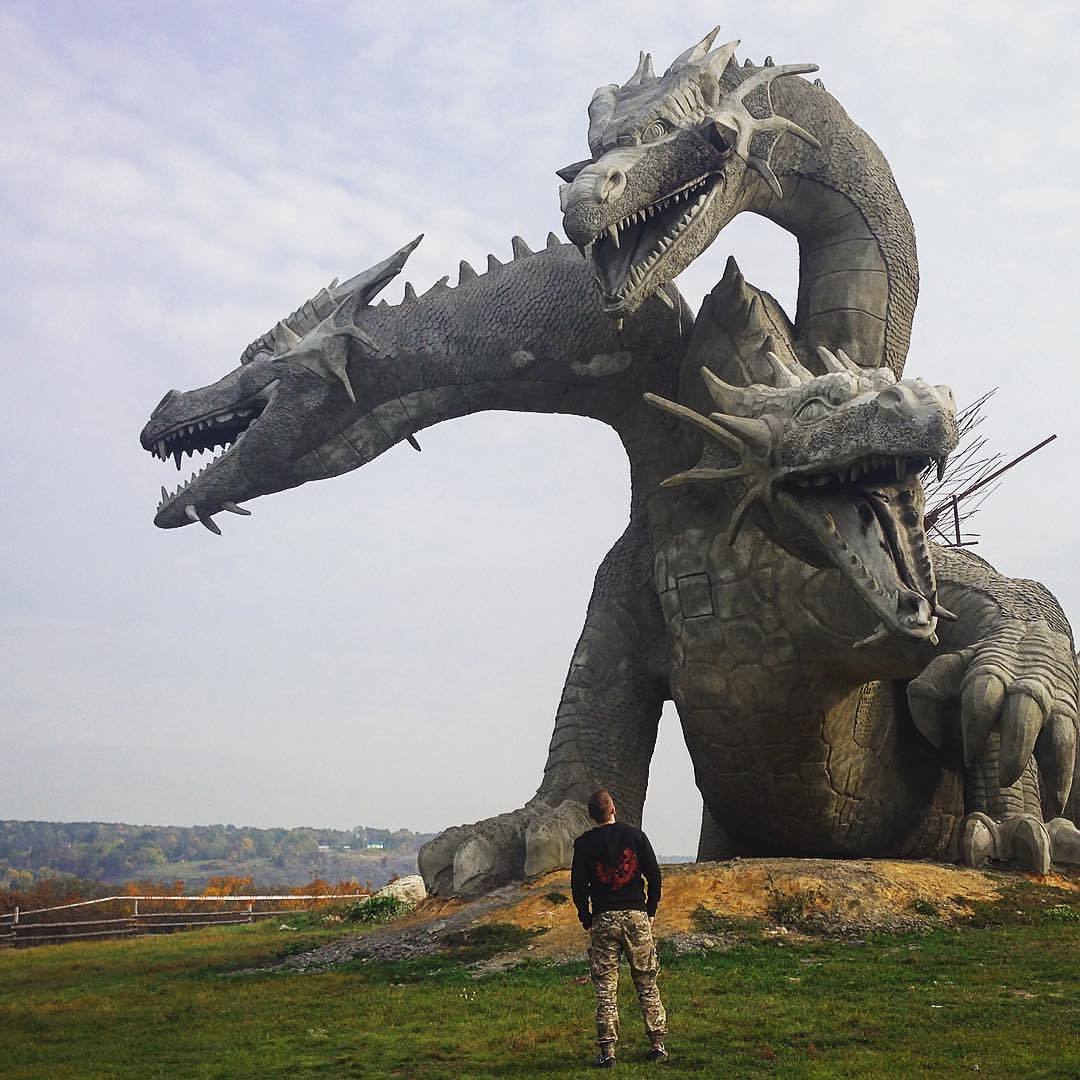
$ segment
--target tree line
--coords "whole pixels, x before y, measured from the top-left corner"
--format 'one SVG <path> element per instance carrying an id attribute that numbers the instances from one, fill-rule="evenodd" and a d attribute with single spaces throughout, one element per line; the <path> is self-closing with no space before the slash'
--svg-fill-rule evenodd
<path id="1" fill-rule="evenodd" d="M 310 828 L 259 828 L 224 825 L 191 826 L 147 826 L 94 822 L 52 822 L 0 820 L 0 887 L 19 888 L 43 878 L 66 874 L 84 880 L 119 882 L 154 873 L 170 864 L 215 862 L 240 868 L 256 862 L 266 869 L 315 866 L 323 855 L 370 854 L 375 857 L 414 855 L 427 834 L 360 826 L 350 830 Z"/>

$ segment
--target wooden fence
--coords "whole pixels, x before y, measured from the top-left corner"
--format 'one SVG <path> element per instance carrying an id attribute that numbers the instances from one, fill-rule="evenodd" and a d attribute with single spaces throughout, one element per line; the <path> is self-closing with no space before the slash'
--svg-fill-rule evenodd
<path id="1" fill-rule="evenodd" d="M 268 903 L 311 904 L 317 902 L 357 900 L 367 897 L 368 893 L 343 894 L 270 894 L 235 896 L 112 896 L 44 908 L 0 914 L 0 949 L 62 943 L 82 939 L 103 939 L 167 933 L 215 925 L 232 925 L 291 915 L 304 908 L 256 907 Z M 102 918 L 56 918 L 59 913 L 70 912 L 74 916 L 97 905 L 131 906 L 130 913 Z M 208 904 L 226 905 L 223 909 L 212 911 L 139 911 L 140 903 L 189 905 Z"/>

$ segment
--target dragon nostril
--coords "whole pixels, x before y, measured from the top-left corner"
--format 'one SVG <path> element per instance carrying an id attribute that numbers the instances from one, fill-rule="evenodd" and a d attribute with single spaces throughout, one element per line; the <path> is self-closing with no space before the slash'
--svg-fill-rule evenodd
<path id="1" fill-rule="evenodd" d="M 880 409 L 892 412 L 897 412 L 902 410 L 905 402 L 905 396 L 902 390 L 896 386 L 892 386 L 879 393 L 877 397 L 877 403 Z"/>
<path id="2" fill-rule="evenodd" d="M 601 201 L 613 201 L 620 197 L 626 186 L 626 176 L 622 171 L 615 169 L 608 173 L 601 187 Z"/>

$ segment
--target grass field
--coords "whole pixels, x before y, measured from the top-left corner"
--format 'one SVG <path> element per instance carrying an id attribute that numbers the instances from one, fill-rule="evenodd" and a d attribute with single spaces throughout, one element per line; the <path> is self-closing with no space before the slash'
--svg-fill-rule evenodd
<path id="1" fill-rule="evenodd" d="M 119 942 L 83 943 L 0 953 L 0 1075 L 6 1080 L 98 1077 L 153 1078 L 239 1077 L 547 1077 L 591 1075 L 592 999 L 583 964 L 532 966 L 475 979 L 459 960 L 446 958 L 397 964 L 360 962 L 319 974 L 228 974 L 357 930 L 323 927 L 311 916 L 298 931 L 280 931 L 276 922 Z M 752 929 L 733 950 L 666 959 L 660 985 L 670 1014 L 672 1060 L 660 1072 L 711 1077 L 901 1077 L 956 1076 L 1071 1079 L 1080 1076 L 1080 909 L 1029 902 L 1021 887 L 995 906 L 982 909 L 969 926 L 851 941 L 764 936 Z M 623 1075 L 654 1075 L 659 1067 L 648 1064 L 631 985 L 623 975 L 623 1031 L 618 1069 Z"/>

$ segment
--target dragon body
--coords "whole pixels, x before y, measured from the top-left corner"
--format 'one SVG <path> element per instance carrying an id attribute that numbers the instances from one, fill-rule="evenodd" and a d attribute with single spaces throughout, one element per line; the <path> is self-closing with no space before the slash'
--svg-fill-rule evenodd
<path id="1" fill-rule="evenodd" d="M 912 224 L 882 154 L 824 89 L 801 78 L 813 65 L 736 65 L 733 43 L 713 50 L 714 30 L 657 78 L 646 55 L 627 84 L 600 88 L 590 107 L 590 159 L 560 171 L 566 245 L 554 238 L 537 254 L 515 237 L 514 259 L 479 274 L 463 262 L 456 288 L 443 282 L 394 306 L 372 300 L 401 269 L 414 244 L 343 285 L 333 283 L 245 349 L 240 366 L 210 387 L 165 395 L 143 432 L 143 447 L 163 458 L 226 444 L 226 453 L 173 494 L 164 491 L 155 522 L 165 528 L 199 522 L 218 532 L 214 515 L 250 499 L 357 468 L 432 423 L 486 409 L 573 413 L 611 424 L 626 447 L 631 473 L 630 521 L 601 566 L 559 704 L 544 777 L 535 797 L 519 810 L 444 832 L 421 851 L 420 866 L 430 890 L 466 893 L 566 864 L 592 789 L 609 787 L 626 819 L 639 822 L 662 703 L 677 704 L 704 804 L 699 858 L 745 853 L 1012 858 L 1044 871 L 1051 858 L 1080 862 L 1075 800 L 1066 811 L 1076 753 L 1077 672 L 1070 628 L 1054 598 L 1036 583 L 1005 578 L 971 554 L 931 546 L 923 526 L 923 476 L 943 466 L 958 437 L 951 392 L 903 375 L 919 280 Z M 801 273 L 794 323 L 770 295 L 746 283 L 732 260 L 695 321 L 671 282 L 737 213 L 765 214 L 798 237 Z"/>

